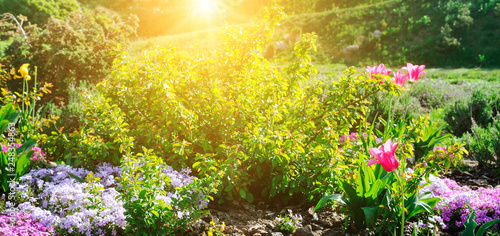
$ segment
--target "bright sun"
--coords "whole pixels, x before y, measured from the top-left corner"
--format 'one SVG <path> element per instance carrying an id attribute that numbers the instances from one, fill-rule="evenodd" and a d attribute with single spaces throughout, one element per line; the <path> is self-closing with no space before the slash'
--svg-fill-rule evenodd
<path id="1" fill-rule="evenodd" d="M 215 4 L 214 0 L 198 0 L 198 6 L 201 12 L 210 13 L 211 13 L 215 12 Z"/>

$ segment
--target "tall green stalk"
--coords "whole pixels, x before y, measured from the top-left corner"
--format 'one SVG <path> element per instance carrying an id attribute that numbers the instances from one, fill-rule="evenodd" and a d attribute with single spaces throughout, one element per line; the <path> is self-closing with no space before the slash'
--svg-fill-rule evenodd
<path id="1" fill-rule="evenodd" d="M 396 175 L 397 177 L 398 183 L 400 184 L 401 190 L 401 224 L 400 235 L 403 236 L 404 236 L 405 215 L 405 186 L 406 178 L 401 176 L 404 173 L 405 169 L 405 161 L 403 160 L 399 163 L 401 164 L 400 168 L 401 172 Z"/>

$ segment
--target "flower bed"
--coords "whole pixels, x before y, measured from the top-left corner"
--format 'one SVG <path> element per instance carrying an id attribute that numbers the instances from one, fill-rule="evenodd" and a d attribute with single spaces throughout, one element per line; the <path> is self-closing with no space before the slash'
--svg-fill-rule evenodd
<path id="1" fill-rule="evenodd" d="M 6 214 L 0 218 L 0 232 L 10 232 L 5 235 L 20 235 L 24 232 L 28 232 L 32 235 L 51 235 L 48 233 L 55 233 L 59 235 L 123 235 L 128 225 L 127 218 L 130 218 L 124 206 L 121 194 L 117 188 L 119 184 L 118 180 L 123 170 L 106 163 L 98 165 L 96 173 L 80 168 L 76 168 L 66 165 L 59 165 L 53 169 L 39 169 L 33 170 L 20 178 L 20 182 L 12 186 L 15 202 L 7 202 Z M 175 208 L 175 204 L 185 196 L 180 196 L 179 190 L 193 182 L 194 178 L 189 175 L 190 170 L 185 169 L 178 172 L 168 166 L 162 167 L 162 174 L 168 176 L 170 183 L 165 183 L 165 186 L 172 186 L 171 191 L 162 195 L 155 195 L 156 198 Z M 205 207 L 206 202 L 199 202 L 200 207 Z M 179 210 L 179 213 L 188 214 Z M 9 215 L 15 216 L 14 220 Z M 184 215 L 179 215 L 180 220 Z"/>
<path id="2" fill-rule="evenodd" d="M 444 224 L 444 230 L 456 230 L 463 229 L 463 226 L 471 209 L 476 211 L 477 216 L 475 221 L 480 225 L 492 220 L 500 218 L 500 188 L 478 188 L 477 190 L 473 190 L 466 186 L 459 186 L 454 180 L 446 178 L 441 179 L 441 178 L 430 176 L 429 180 L 430 184 L 422 188 L 421 192 L 429 191 L 435 196 L 440 197 L 442 200 L 433 208 L 439 212 Z"/>

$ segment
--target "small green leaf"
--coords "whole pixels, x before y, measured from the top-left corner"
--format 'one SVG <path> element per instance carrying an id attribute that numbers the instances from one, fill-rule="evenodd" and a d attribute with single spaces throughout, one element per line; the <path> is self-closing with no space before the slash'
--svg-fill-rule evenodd
<path id="1" fill-rule="evenodd" d="M 330 201 L 339 202 L 343 203 L 342 198 L 342 194 L 333 194 L 331 195 L 326 196 L 322 198 L 321 198 L 314 209 L 314 211 L 315 211 L 323 207 Z"/>
<path id="2" fill-rule="evenodd" d="M 159 217 L 159 213 L 157 211 L 153 210 L 150 212 L 155 215 L 157 217 Z"/>
<path id="3" fill-rule="evenodd" d="M 78 182 L 80 183 L 84 183 L 87 182 L 83 179 L 69 172 L 66 173 L 70 176 L 70 177 L 74 179 Z"/>
<path id="4" fill-rule="evenodd" d="M 246 199 L 246 192 L 242 189 L 240 189 L 239 192 L 240 196 L 245 199 Z"/>

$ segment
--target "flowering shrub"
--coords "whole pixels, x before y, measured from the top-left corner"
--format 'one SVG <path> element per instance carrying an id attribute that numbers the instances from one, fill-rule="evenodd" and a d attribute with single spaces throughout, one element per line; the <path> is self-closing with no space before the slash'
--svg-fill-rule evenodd
<path id="1" fill-rule="evenodd" d="M 349 133 L 368 111 L 371 95 L 380 91 L 392 95 L 401 93 L 402 88 L 386 75 L 376 74 L 372 77 L 366 73 L 358 73 L 352 68 L 347 69 L 339 79 L 324 84 L 315 77 L 316 71 L 312 64 L 310 54 L 315 48 L 315 34 L 305 34 L 295 47 L 296 60 L 284 67 L 266 60 L 259 51 L 272 36 L 274 27 L 283 15 L 278 9 L 270 9 L 267 21 L 248 28 L 227 28 L 224 32 L 224 47 L 209 55 L 184 55 L 174 47 L 162 48 L 140 59 L 131 58 L 121 51 L 115 63 L 115 70 L 111 77 L 99 84 L 98 88 L 110 105 L 120 108 L 123 113 L 123 120 L 130 125 L 129 135 L 133 137 L 136 151 L 142 146 L 153 149 L 155 154 L 163 156 L 167 164 L 177 168 L 190 166 L 202 176 L 222 173 L 222 181 L 218 193 L 221 201 L 241 198 L 251 202 L 258 198 L 277 198 L 287 201 L 293 196 L 311 199 L 337 187 L 333 183 L 337 177 L 344 174 L 344 158 L 338 154 L 338 136 Z M 101 120 L 114 119 L 109 114 Z"/>
<path id="2" fill-rule="evenodd" d="M 274 222 L 279 230 L 291 233 L 295 232 L 295 230 L 301 227 L 302 227 L 302 216 L 299 214 L 293 214 L 292 210 L 288 209 L 288 215 L 285 215 L 281 217 L 275 217 Z"/>
<path id="3" fill-rule="evenodd" d="M 52 235 L 54 232 L 53 228 L 49 227 L 46 227 L 41 223 L 37 220 L 33 219 L 32 215 L 28 213 L 22 212 L 15 212 L 12 216 L 6 215 L 0 215 L 0 235 L 19 236 L 23 236 L 27 235 L 32 236 L 45 236 Z"/>
<path id="4" fill-rule="evenodd" d="M 7 202 L 7 212 L 13 211 L 12 207 L 16 205 L 19 210 L 28 213 L 46 227 L 53 228 L 58 235 L 121 235 L 127 230 L 132 233 L 151 232 L 155 230 L 145 231 L 140 221 L 148 222 L 151 218 L 143 215 L 137 218 L 136 211 L 142 210 L 134 204 L 131 209 L 125 201 L 129 200 L 133 203 L 141 202 L 146 197 L 155 203 L 151 205 L 145 204 L 146 211 L 141 213 L 153 216 L 157 213 L 162 215 L 155 223 L 158 227 L 156 232 L 167 232 L 173 233 L 184 230 L 204 213 L 203 208 L 207 205 L 212 188 L 203 188 L 205 183 L 189 175 L 190 169 L 184 169 L 178 172 L 167 166 L 161 165 L 157 166 L 158 172 L 143 172 L 131 182 L 125 177 L 129 174 L 118 167 L 106 163 L 98 165 L 95 173 L 81 168 L 75 168 L 65 165 L 59 165 L 54 169 L 42 169 L 34 170 L 23 176 L 14 188 L 17 202 Z M 146 191 L 130 192 L 140 181 L 145 181 L 149 184 L 142 187 L 150 187 L 149 192 L 146 196 Z M 134 164 L 134 171 L 144 170 L 151 161 L 143 160 Z M 117 188 L 126 190 L 122 193 L 117 192 Z M 124 182 L 118 182 L 121 177 Z M 162 210 L 157 208 L 163 206 Z"/>
<path id="5" fill-rule="evenodd" d="M 477 190 L 473 190 L 467 187 L 461 187 L 453 180 L 445 178 L 442 179 L 434 176 L 430 176 L 428 185 L 422 188 L 422 192 L 430 191 L 435 196 L 439 197 L 443 200 L 436 205 L 435 210 L 439 211 L 445 224 L 444 229 L 456 230 L 463 229 L 463 225 L 469 215 L 470 209 L 474 209 L 477 213 L 476 222 L 480 225 L 492 220 L 500 218 L 500 189 L 498 188 L 493 189 L 489 188 L 478 188 Z"/>

